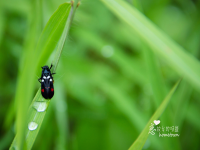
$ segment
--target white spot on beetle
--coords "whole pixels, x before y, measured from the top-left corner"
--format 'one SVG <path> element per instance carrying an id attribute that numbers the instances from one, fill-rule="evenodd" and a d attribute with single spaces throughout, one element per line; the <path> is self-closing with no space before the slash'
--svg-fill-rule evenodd
<path id="1" fill-rule="evenodd" d="M 52 79 L 50 79 L 50 82 L 52 82 Z"/>
<path id="2" fill-rule="evenodd" d="M 43 76 L 44 79 L 46 79 L 46 76 Z"/>
<path id="3" fill-rule="evenodd" d="M 44 82 L 43 78 L 41 81 Z"/>
<path id="4" fill-rule="evenodd" d="M 51 76 L 47 76 L 47 79 L 51 78 L 49 77 Z"/>

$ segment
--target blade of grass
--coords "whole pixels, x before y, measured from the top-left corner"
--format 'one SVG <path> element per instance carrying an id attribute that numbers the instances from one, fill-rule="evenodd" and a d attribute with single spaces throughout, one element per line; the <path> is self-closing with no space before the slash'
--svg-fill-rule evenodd
<path id="1" fill-rule="evenodd" d="M 162 80 L 161 72 L 160 74 L 159 69 L 157 59 L 154 54 L 154 53 L 150 51 L 147 47 L 144 46 L 143 50 L 144 56 L 146 62 L 146 66 L 147 72 L 149 79 L 150 83 L 153 93 L 153 97 L 155 104 L 156 108 L 160 105 L 161 101 L 164 97 L 166 95 L 166 91 L 163 79 Z"/>
<path id="2" fill-rule="evenodd" d="M 56 116 L 56 119 L 58 127 L 59 132 L 58 135 L 60 136 L 58 136 L 56 144 L 57 144 L 57 149 L 62 150 L 67 150 L 68 144 L 68 117 L 67 106 L 65 94 L 64 89 L 63 91 L 64 87 L 63 88 L 62 83 L 58 81 L 58 82 L 55 87 L 56 90 L 57 88 L 57 94 L 55 96 L 56 101 L 53 101 L 54 105 L 55 112 Z"/>
<path id="3" fill-rule="evenodd" d="M 180 82 L 180 79 L 174 86 L 163 101 L 159 107 L 153 115 L 149 121 L 146 125 L 145 127 L 139 136 L 131 146 L 129 149 L 129 150 L 138 149 L 136 150 L 142 149 L 142 148 L 144 145 L 148 137 L 149 127 L 153 121 L 159 118 L 164 111 L 168 104 L 172 96 Z"/>
<path id="4" fill-rule="evenodd" d="M 160 30 L 150 21 L 142 14 L 136 9 L 127 4 L 125 1 L 119 0 L 113 1 L 115 0 L 108 0 L 110 1 L 103 0 L 102 2 L 117 16 L 123 21 L 131 27 L 145 43 L 147 43 L 151 48 L 160 58 L 165 60 L 168 64 L 170 66 L 180 75 L 185 77 L 199 92 L 200 88 L 200 79 L 199 81 L 200 73 L 200 65 L 198 61 L 194 57 L 187 53 L 186 52 L 183 48 L 172 40 Z"/>
<path id="5" fill-rule="evenodd" d="M 60 56 L 62 52 L 63 47 L 66 40 L 67 35 L 71 24 L 74 16 L 75 12 L 76 9 L 79 4 L 77 4 L 78 2 L 78 0 L 77 0 L 75 4 L 72 0 L 71 6 L 72 5 L 71 11 L 65 27 L 62 36 L 61 34 L 61 38 L 58 44 L 58 45 L 55 55 L 53 62 L 52 61 L 53 66 L 52 71 L 55 72 L 60 58 Z"/>
<path id="6" fill-rule="evenodd" d="M 24 47 L 24 52 L 20 61 L 20 63 L 18 75 L 18 81 L 16 91 L 15 101 L 16 113 L 16 129 L 18 138 L 17 139 L 18 148 L 21 149 L 24 142 L 24 136 L 25 138 L 24 132 L 27 115 L 28 106 L 30 102 L 31 98 L 33 94 L 34 84 L 34 69 L 31 68 L 34 68 L 34 57 L 31 57 L 34 55 L 35 47 L 38 38 L 40 33 L 40 16 L 38 16 L 36 12 L 40 12 L 38 4 L 39 0 L 36 1 L 31 1 L 29 4 L 31 5 L 31 9 L 27 13 L 28 18 L 27 18 L 29 25 L 29 31 L 27 32 L 27 36 L 25 40 Z"/>
<path id="7" fill-rule="evenodd" d="M 164 83 L 163 79 L 159 70 L 158 62 L 157 59 L 154 54 L 153 51 L 149 50 L 149 49 L 145 44 L 143 42 L 141 46 L 144 45 L 143 48 L 144 60 L 145 58 L 146 62 L 147 73 L 149 77 L 150 85 L 152 89 L 153 93 L 153 98 L 156 105 L 156 109 L 160 104 L 162 99 L 164 99 L 164 97 L 166 94 L 166 87 Z M 170 118 L 172 118 L 170 109 L 165 109 L 166 113 L 161 117 L 162 122 L 165 126 L 168 123 L 170 123 Z M 177 145 L 178 141 L 176 139 L 171 141 L 167 138 L 168 139 L 164 139 L 161 141 L 163 145 L 165 144 L 166 149 L 170 149 L 171 142 L 175 147 L 176 145 L 176 149 L 181 149 L 177 147 Z M 137 0 L 133 0 L 133 4 L 134 4 L 136 8 L 142 12 L 142 7 L 139 1 Z"/>
<path id="8" fill-rule="evenodd" d="M 59 41 L 65 27 L 65 25 L 69 15 L 69 10 L 66 14 L 66 9 L 68 9 L 68 5 L 60 5 L 58 9 L 56 11 L 51 17 L 44 29 L 42 33 L 38 42 L 37 49 L 36 53 L 35 54 L 37 57 L 37 63 L 36 67 L 38 68 L 37 73 L 41 72 L 41 66 L 44 66 L 49 57 L 55 49 L 58 44 L 57 44 Z"/>
<path id="9" fill-rule="evenodd" d="M 39 89 L 30 107 L 29 114 L 28 123 L 32 122 L 32 126 L 31 128 L 29 123 L 29 129 L 33 129 L 33 125 L 35 128 L 36 126 L 37 130 L 31 131 L 27 129 L 26 130 L 26 145 L 27 149 L 31 149 L 32 146 L 38 133 L 39 129 L 41 125 L 47 109 L 50 101 L 46 100 L 44 100 L 40 93 L 40 89 Z M 71 23 L 73 19 L 73 16 L 76 8 L 70 6 L 74 6 L 74 2 L 70 2 L 72 3 L 64 3 L 63 5 L 67 7 L 67 9 L 63 9 L 63 14 L 68 14 L 69 16 L 65 24 L 64 30 L 60 38 L 60 42 L 59 40 L 57 51 L 52 64 L 54 65 L 54 71 L 55 73 L 55 69 L 58 63 L 59 57 L 62 51 L 63 45 L 65 41 Z M 10 148 L 11 149 L 14 147 L 19 147 L 18 143 L 16 141 L 18 137 L 16 136 Z M 25 114 L 26 110 L 22 112 Z M 57 15 L 57 17 L 60 17 L 60 15 Z M 40 111 L 42 107 L 43 111 Z M 38 123 L 33 123 L 33 122 L 37 122 Z M 76 0 L 76 4 L 78 3 Z M 62 16 L 60 19 L 62 20 Z M 23 148 L 20 148 L 18 149 L 22 149 Z M 24 128 L 25 127 L 21 128 L 24 129 Z M 19 146 L 21 147 L 21 145 Z M 51 24 L 51 21 L 50 22 Z M 34 108 L 36 109 L 33 109 Z"/>
<path id="10" fill-rule="evenodd" d="M 152 87 L 153 94 L 152 96 L 156 105 L 156 109 L 161 104 L 161 100 L 164 99 L 164 98 L 166 94 L 166 87 L 164 83 L 163 79 L 159 70 L 157 59 L 152 51 L 151 51 L 146 47 L 144 45 L 144 49 L 143 52 L 145 56 L 147 72 L 148 73 L 151 89 Z M 165 113 L 161 116 L 160 120 L 162 120 L 162 125 L 167 126 L 165 125 L 172 126 L 173 124 L 173 122 L 171 118 L 173 118 L 172 109 L 171 110 L 169 106 L 165 111 Z M 166 138 L 162 140 L 163 144 L 165 143 L 165 148 L 167 149 L 171 149 L 171 145 L 174 145 L 174 148 L 178 150 L 179 149 L 180 149 L 179 145 L 179 141 L 176 139 L 174 139 Z"/>
<path id="11" fill-rule="evenodd" d="M 33 101 L 31 105 L 31 107 L 35 107 L 35 102 L 37 105 L 37 102 L 41 103 L 42 102 L 46 102 L 46 108 L 44 112 L 40 112 L 36 111 L 32 108 L 30 108 L 30 112 L 33 113 L 32 117 L 30 117 L 29 122 L 33 122 L 33 121 L 38 123 L 38 127 L 37 130 L 31 131 L 27 129 L 28 130 L 27 132 L 26 139 L 27 149 L 31 149 L 32 146 L 38 133 L 44 117 L 50 101 L 48 100 L 44 100 L 40 93 L 40 88 L 37 93 L 36 97 Z M 71 4 L 67 3 L 63 4 L 64 5 L 68 5 L 67 12 L 68 13 L 69 11 L 69 15 L 66 24 L 64 28 L 64 30 L 60 38 L 54 59 L 52 65 L 53 63 L 53 72 L 55 72 L 57 67 L 60 56 L 62 52 L 63 46 L 65 42 L 66 38 L 68 34 L 69 29 L 73 19 L 74 13 L 75 15 L 76 5 L 74 5 L 74 2 L 71 2 Z M 40 96 L 37 96 L 38 95 Z"/>

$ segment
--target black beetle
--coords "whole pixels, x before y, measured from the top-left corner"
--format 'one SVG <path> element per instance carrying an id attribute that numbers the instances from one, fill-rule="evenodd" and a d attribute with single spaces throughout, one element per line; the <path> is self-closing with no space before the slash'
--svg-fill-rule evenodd
<path id="1" fill-rule="evenodd" d="M 50 68 L 47 66 L 43 66 L 42 68 L 42 72 L 41 76 L 38 80 L 41 84 L 41 92 L 42 96 L 46 99 L 51 99 L 53 97 L 54 93 L 54 87 L 53 85 L 54 81 L 52 75 L 56 73 L 51 73 L 51 69 L 53 65 L 51 63 L 51 67 Z"/>

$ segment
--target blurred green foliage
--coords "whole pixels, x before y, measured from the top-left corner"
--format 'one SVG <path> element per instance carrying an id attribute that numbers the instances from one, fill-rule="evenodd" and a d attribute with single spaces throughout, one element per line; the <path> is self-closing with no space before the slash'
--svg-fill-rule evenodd
<path id="1" fill-rule="evenodd" d="M 51 100 L 49 107 L 38 135 L 32 149 L 42 150 L 47 149 L 56 149 L 60 150 L 65 149 L 75 150 L 80 149 L 93 149 L 97 150 L 104 149 L 108 150 L 113 149 L 117 150 L 128 149 L 136 139 L 171 88 L 179 78 L 184 77 L 168 106 L 160 118 L 161 122 L 161 126 L 178 126 L 180 136 L 175 138 L 171 137 L 158 137 L 158 135 L 149 135 L 143 149 L 155 150 L 156 149 L 200 149 L 200 134 L 199 107 L 200 105 L 199 90 L 191 80 L 184 80 L 185 74 L 180 74 L 179 68 L 175 67 L 155 51 L 134 32 L 131 27 L 119 19 L 117 15 L 111 11 L 105 4 L 98 0 L 82 0 L 76 14 L 63 50 L 55 77 L 55 95 Z M 15 104 L 16 89 L 20 74 L 24 61 L 27 51 L 33 51 L 43 29 L 50 17 L 64 0 L 40 0 L 37 5 L 33 5 L 33 1 L 17 0 L 2 0 L 0 4 L 0 118 L 0 149 L 8 149 L 15 135 L 16 115 L 16 107 L 23 107 Z M 191 1 L 169 0 L 150 0 L 132 1 L 127 1 L 131 8 L 140 3 L 140 9 L 147 19 L 152 21 L 158 29 L 162 30 L 171 40 L 183 48 L 187 55 L 194 55 L 193 59 L 198 61 L 200 57 L 199 53 L 200 45 L 200 1 L 195 0 Z M 34 89 L 27 94 L 32 100 L 40 85 L 37 80 L 40 75 L 41 68 L 37 68 L 30 79 L 34 81 Z M 29 79 L 29 75 L 23 82 L 27 89 L 33 85 L 27 85 Z M 34 17 L 37 13 L 33 14 L 36 8 L 41 11 L 39 18 Z M 37 65 L 36 60 L 32 58 L 27 62 L 33 65 Z M 32 23 L 36 23 L 36 32 L 32 33 Z M 44 65 L 50 65 L 54 54 L 49 59 Z M 31 47 L 26 44 L 33 43 Z M 188 66 L 193 67 L 191 62 Z M 49 56 L 48 51 L 45 55 Z M 30 104 L 29 99 L 26 103 Z M 57 44 L 59 41 L 53 41 Z M 188 60 L 183 57 L 182 60 Z M 194 77 L 199 79 L 200 82 L 200 77 Z"/>

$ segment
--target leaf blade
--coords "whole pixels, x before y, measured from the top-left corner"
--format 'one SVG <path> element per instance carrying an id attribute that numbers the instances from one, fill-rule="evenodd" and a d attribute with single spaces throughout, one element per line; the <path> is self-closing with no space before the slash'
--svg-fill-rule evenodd
<path id="1" fill-rule="evenodd" d="M 60 39 L 58 45 L 62 45 L 57 47 L 57 55 L 54 56 L 54 63 L 56 59 L 57 61 L 54 66 L 54 72 L 55 70 L 63 48 L 64 43 L 74 15 L 76 9 L 70 9 L 74 7 L 73 2 L 74 4 L 73 0 L 71 3 L 66 3 L 62 4 L 54 14 L 53 16 L 47 24 L 47 25 L 41 37 L 38 45 L 39 45 L 36 53 L 35 56 L 39 53 L 40 57 L 37 59 L 43 59 L 42 55 L 49 50 L 45 47 L 40 46 L 41 41 L 43 41 L 47 40 L 47 46 L 49 41 L 53 40 L 47 36 L 51 32 L 53 28 L 54 30 L 52 31 L 56 32 L 56 27 L 54 28 L 54 27 L 48 29 L 49 25 L 51 27 L 52 25 L 52 18 L 55 19 L 55 17 L 60 20 L 63 21 L 63 17 L 61 17 L 57 14 L 62 14 L 65 18 L 67 15 L 67 18 L 64 25 L 63 32 L 61 32 L 60 37 L 57 37 L 59 36 L 54 34 L 50 36 L 52 37 L 53 35 Z M 40 87 L 29 109 L 29 117 L 28 122 L 33 124 L 33 125 L 29 124 L 27 129 L 26 127 L 26 146 L 25 146 L 27 149 L 31 149 L 36 138 L 43 121 L 45 115 L 50 102 L 49 100 L 45 100 L 40 93 L 41 90 Z M 17 143 L 17 135 L 10 146 L 10 149 L 14 148 L 18 148 Z M 49 58 L 45 55 L 46 59 L 38 62 L 43 62 Z M 58 26 L 60 26 L 59 25 L 55 23 L 54 26 Z M 55 49 L 53 48 L 50 50 L 52 51 Z M 42 49 L 42 52 L 38 51 Z M 49 55 L 50 56 L 51 52 Z M 33 127 L 35 124 L 34 128 Z"/>
<path id="2" fill-rule="evenodd" d="M 199 91 L 200 89 L 200 79 L 199 81 L 200 73 L 200 64 L 196 58 L 195 58 L 184 50 L 181 46 L 176 43 L 171 39 L 164 33 L 153 24 L 152 22 L 136 9 L 127 4 L 125 1 L 119 0 L 115 0 L 117 1 L 111 0 L 107 1 L 103 0 L 102 2 L 117 16 L 124 22 L 130 26 L 138 35 L 141 39 L 142 40 L 146 42 L 151 48 L 160 58 L 165 60 L 168 65 L 176 71 L 179 75 L 184 77 L 187 80 Z"/>
<path id="3" fill-rule="evenodd" d="M 164 111 L 164 110 L 167 106 L 173 94 L 177 88 L 181 80 L 179 80 L 173 87 L 163 101 L 156 111 L 150 119 L 149 121 L 141 133 L 131 146 L 129 149 L 129 150 L 138 149 L 142 149 L 142 148 L 144 145 L 148 137 L 149 126 L 150 126 L 153 121 L 159 118 Z"/>

